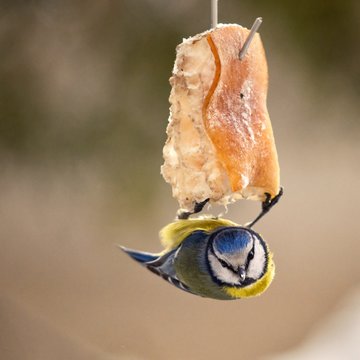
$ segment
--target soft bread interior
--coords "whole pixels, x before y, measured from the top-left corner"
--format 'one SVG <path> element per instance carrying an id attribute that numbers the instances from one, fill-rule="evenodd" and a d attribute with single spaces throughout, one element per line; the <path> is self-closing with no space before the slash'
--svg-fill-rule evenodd
<path id="1" fill-rule="evenodd" d="M 215 154 L 215 149 L 205 131 L 202 116 L 202 110 L 203 102 L 212 82 L 215 72 L 215 63 L 206 37 L 195 37 L 187 40 L 177 47 L 177 54 L 172 76 L 170 80 L 172 88 L 169 100 L 171 104 L 169 122 L 167 129 L 168 138 L 163 150 L 164 164 L 161 169 L 164 179 L 171 184 L 174 197 L 179 201 L 180 207 L 189 210 L 193 208 L 195 201 L 199 202 L 210 197 L 214 201 L 219 201 L 226 193 L 230 191 L 229 182 L 223 167 Z"/>

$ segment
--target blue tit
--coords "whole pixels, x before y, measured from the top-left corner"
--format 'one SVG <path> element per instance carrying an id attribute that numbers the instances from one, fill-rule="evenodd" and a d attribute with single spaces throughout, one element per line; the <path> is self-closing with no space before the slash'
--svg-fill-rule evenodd
<path id="1" fill-rule="evenodd" d="M 274 277 L 275 269 L 271 253 L 267 245 L 260 235 L 249 227 L 243 227 L 229 220 L 218 218 L 210 218 L 208 219 L 180 219 L 168 225 L 161 230 L 160 235 L 161 241 L 165 248 L 161 254 L 154 254 L 137 251 L 121 247 L 128 255 L 154 273 L 178 288 L 187 292 L 204 297 L 222 300 L 227 300 L 257 296 L 267 289 Z"/>

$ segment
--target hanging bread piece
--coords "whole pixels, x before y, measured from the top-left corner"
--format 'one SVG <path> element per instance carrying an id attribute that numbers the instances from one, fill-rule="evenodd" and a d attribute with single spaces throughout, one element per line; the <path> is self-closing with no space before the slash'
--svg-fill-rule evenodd
<path id="1" fill-rule="evenodd" d="M 170 83 L 172 87 L 170 98 L 170 115 L 167 130 L 168 138 L 163 150 L 164 162 L 161 171 L 164 178 L 172 187 L 173 195 L 178 201 L 181 208 L 191 211 L 196 203 L 209 198 L 211 202 L 225 205 L 239 199 L 265 200 L 265 192 L 275 196 L 279 190 L 279 164 L 271 124 L 266 105 L 268 82 L 267 64 L 260 36 L 256 34 L 245 56 L 240 61 L 238 55 L 250 31 L 238 25 L 219 25 L 214 29 L 185 40 L 177 48 L 177 55 Z"/>

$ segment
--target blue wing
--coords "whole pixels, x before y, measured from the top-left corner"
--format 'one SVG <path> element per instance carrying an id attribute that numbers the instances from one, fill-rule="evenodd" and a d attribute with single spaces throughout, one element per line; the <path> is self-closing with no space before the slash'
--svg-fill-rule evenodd
<path id="1" fill-rule="evenodd" d="M 129 249 L 122 246 L 119 247 L 132 258 L 143 265 L 149 270 L 162 278 L 178 288 L 187 292 L 192 293 L 192 291 L 183 283 L 177 278 L 175 271 L 174 264 L 174 260 L 176 253 L 180 247 L 178 247 L 166 253 L 161 255 Z"/>

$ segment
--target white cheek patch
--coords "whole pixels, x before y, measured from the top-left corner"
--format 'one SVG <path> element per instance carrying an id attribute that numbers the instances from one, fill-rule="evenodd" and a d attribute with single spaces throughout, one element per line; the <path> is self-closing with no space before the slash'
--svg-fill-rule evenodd
<path id="1" fill-rule="evenodd" d="M 254 253 L 254 257 L 250 262 L 247 271 L 247 277 L 249 277 L 255 279 L 259 279 L 264 270 L 264 269 L 266 262 L 266 255 L 264 247 L 263 247 L 258 239 L 255 239 Z"/>
<path id="2" fill-rule="evenodd" d="M 219 280 L 225 283 L 230 284 L 240 284 L 240 280 L 239 276 L 230 270 L 225 267 L 223 267 L 219 261 L 213 254 L 209 252 L 208 257 L 211 269 L 212 270 L 215 277 Z"/>

